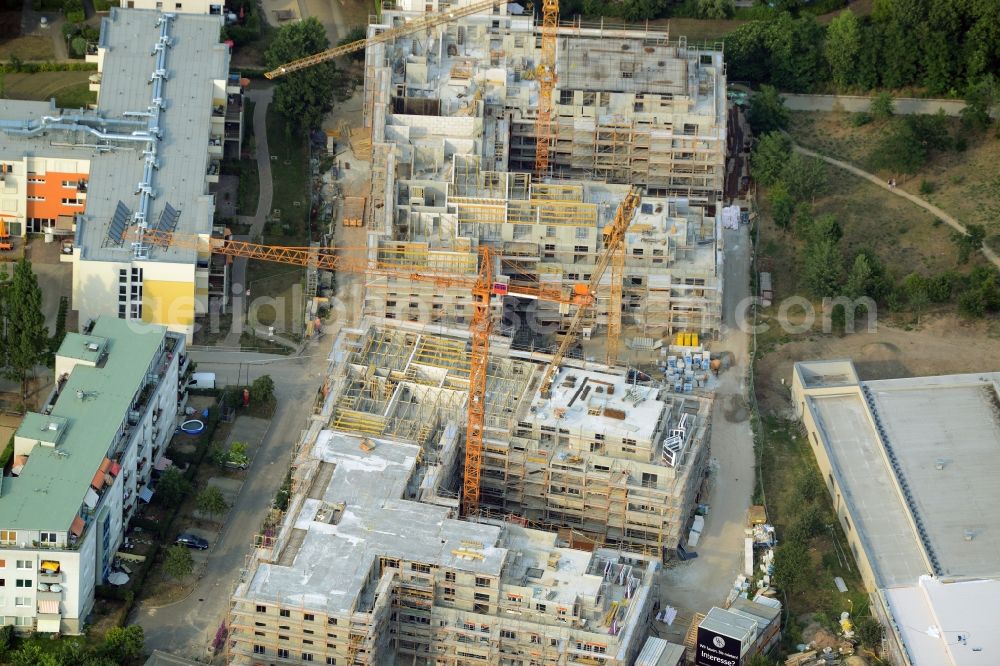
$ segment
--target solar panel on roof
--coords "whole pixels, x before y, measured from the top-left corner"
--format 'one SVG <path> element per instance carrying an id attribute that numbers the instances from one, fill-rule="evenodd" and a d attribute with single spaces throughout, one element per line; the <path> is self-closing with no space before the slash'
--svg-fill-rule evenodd
<path id="1" fill-rule="evenodd" d="M 180 212 L 174 208 L 169 203 L 165 203 L 164 207 L 156 223 L 153 227 L 154 231 L 172 233 L 177 229 Z M 165 247 L 170 243 L 167 238 L 161 237 L 157 241 Z"/>
<path id="2" fill-rule="evenodd" d="M 119 201 L 114 214 L 108 228 L 107 241 L 115 245 L 120 247 L 123 243 L 131 215 L 130 209 L 121 201 Z"/>

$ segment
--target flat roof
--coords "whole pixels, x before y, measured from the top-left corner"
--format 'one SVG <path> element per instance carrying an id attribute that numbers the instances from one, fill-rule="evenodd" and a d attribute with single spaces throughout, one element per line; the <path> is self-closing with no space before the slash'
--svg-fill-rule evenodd
<path id="1" fill-rule="evenodd" d="M 980 375 L 959 375 L 867 382 L 875 403 L 876 409 L 900 468 L 897 477 L 905 481 L 925 530 L 925 539 L 939 562 L 941 575 L 967 577 L 1000 577 L 1000 446 L 1000 372 Z"/>
<path id="2" fill-rule="evenodd" d="M 795 372 L 799 375 L 802 385 L 806 388 L 812 388 L 846 386 L 858 386 L 859 380 L 852 361 L 848 359 L 840 360 L 831 360 L 800 362 L 795 364 Z"/>
<path id="3" fill-rule="evenodd" d="M 1000 477 L 1000 373 L 963 374 L 860 382 L 850 361 L 796 363 L 795 370 L 807 393 L 807 404 L 814 415 L 835 475 L 867 550 L 879 587 L 911 586 L 921 575 L 933 573 L 946 578 L 1000 578 L 1000 485 L 995 480 Z"/>
<path id="4" fill-rule="evenodd" d="M 158 169 L 153 174 L 153 189 L 159 193 L 150 204 L 148 223 L 153 226 L 168 203 L 180 213 L 176 231 L 183 234 L 211 234 L 214 203 L 206 182 L 214 80 L 228 80 L 229 50 L 220 40 L 221 16 L 177 13 L 171 21 L 169 32 L 172 42 L 165 59 L 169 77 L 163 86 L 165 110 L 159 115 L 162 135 L 157 148 Z M 110 15 L 102 19 L 100 44 L 106 51 L 102 68 L 98 110 L 108 117 L 120 117 L 127 112 L 145 112 L 153 102 L 149 82 L 157 61 L 151 53 L 160 36 L 159 11 L 112 8 Z M 131 234 L 122 247 L 105 246 L 108 227 L 120 200 L 134 212 L 138 206 L 136 186 L 142 179 L 144 163 L 141 158 L 144 142 L 132 148 L 117 149 L 92 160 L 85 221 L 78 226 L 77 241 L 82 249 L 82 257 L 89 260 L 126 261 L 132 257 Z M 194 250 L 156 247 L 149 253 L 152 261 L 193 262 Z"/>
<path id="5" fill-rule="evenodd" d="M 938 666 L 944 664 L 955 666 L 991 666 L 1000 662 L 1000 634 L 995 630 L 1000 623 L 1000 613 L 996 601 L 1000 593 L 1000 580 L 980 580 L 953 582 L 943 582 L 926 576 L 920 578 L 916 585 L 886 590 L 884 594 L 902 642 L 914 666 Z"/>
<path id="6" fill-rule="evenodd" d="M 81 334 L 68 331 L 56 354 L 62 357 L 71 358 L 96 364 L 105 348 L 106 339 L 98 336 Z"/>
<path id="7" fill-rule="evenodd" d="M 39 444 L 34 447 L 19 477 L 4 477 L 0 491 L 0 529 L 67 531 L 79 512 L 88 488 L 108 452 L 131 405 L 132 400 L 166 335 L 167 327 L 140 323 L 104 316 L 97 319 L 92 335 L 107 339 L 108 358 L 102 367 L 78 366 L 74 368 L 50 414 L 62 420 L 66 428 L 55 447 Z M 28 414 L 17 431 L 16 436 L 48 441 L 39 435 L 49 435 L 51 431 L 41 432 L 41 423 L 53 421 L 48 415 Z"/>
<path id="8" fill-rule="evenodd" d="M 651 441 L 669 405 L 659 399 L 660 388 L 629 383 L 623 373 L 603 372 L 564 366 L 558 370 L 553 381 L 550 399 L 541 397 L 540 389 L 535 392 L 531 405 L 531 415 L 523 415 L 522 419 L 569 430 L 610 434 L 639 441 Z"/>
<path id="9" fill-rule="evenodd" d="M 868 556 L 877 580 L 881 586 L 911 585 L 919 576 L 930 572 L 904 504 L 895 489 L 893 474 L 886 463 L 881 444 L 871 423 L 863 398 L 855 391 L 846 394 L 813 396 L 807 399 L 816 417 L 817 426 L 824 435 L 824 443 L 843 498 L 851 508 L 851 514 L 860 539 L 868 545 Z"/>
<path id="10" fill-rule="evenodd" d="M 305 607 L 328 613 L 347 613 L 359 608 L 359 602 L 379 557 L 400 558 L 498 577 L 508 550 L 494 546 L 500 538 L 500 527 L 450 519 L 448 508 L 401 499 L 414 472 L 420 447 L 372 438 L 375 449 L 367 453 L 360 448 L 362 438 L 324 429 L 319 435 L 313 449 L 314 456 L 324 463 L 336 465 L 320 499 L 306 499 L 294 520 L 295 529 L 304 531 L 301 545 L 290 566 L 261 563 L 249 584 L 247 595 L 256 599 Z M 330 505 L 344 504 L 342 516 L 333 524 L 316 519 L 325 502 Z M 455 554 L 469 551 L 469 544 L 477 544 L 476 551 L 480 557 L 468 557 Z"/>

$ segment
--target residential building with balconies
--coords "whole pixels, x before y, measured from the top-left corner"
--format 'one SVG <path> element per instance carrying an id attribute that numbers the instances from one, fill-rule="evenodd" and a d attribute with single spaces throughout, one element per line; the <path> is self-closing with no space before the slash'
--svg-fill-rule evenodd
<path id="1" fill-rule="evenodd" d="M 94 604 L 94 586 L 107 582 L 128 523 L 140 501 L 149 501 L 151 472 L 167 446 L 184 401 L 178 382 L 187 364 L 184 337 L 161 327 L 102 316 L 86 334 L 68 333 L 56 355 L 56 386 L 40 413 L 28 413 L 15 434 L 13 475 L 0 479 L 0 624 L 13 624 L 18 631 L 79 634 Z"/>

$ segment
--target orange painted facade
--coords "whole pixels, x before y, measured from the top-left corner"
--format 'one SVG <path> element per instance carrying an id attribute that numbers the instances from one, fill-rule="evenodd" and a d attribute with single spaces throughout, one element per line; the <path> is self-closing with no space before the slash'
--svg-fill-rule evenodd
<path id="1" fill-rule="evenodd" d="M 32 218 L 55 219 L 61 215 L 73 215 L 84 212 L 87 193 L 78 191 L 77 187 L 65 187 L 61 184 L 65 181 L 76 183 L 85 182 L 90 178 L 88 173 L 69 173 L 49 171 L 44 174 L 27 174 L 28 181 L 26 187 L 27 200 L 26 205 L 26 218 Z M 80 205 L 64 204 L 63 199 L 76 199 Z M 44 201 L 33 200 L 32 197 L 43 197 Z"/>

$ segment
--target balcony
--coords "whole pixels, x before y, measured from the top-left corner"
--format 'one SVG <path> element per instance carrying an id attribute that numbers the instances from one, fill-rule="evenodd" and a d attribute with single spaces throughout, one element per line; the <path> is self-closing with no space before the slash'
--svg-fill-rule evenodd
<path id="1" fill-rule="evenodd" d="M 226 122 L 241 122 L 243 111 L 243 98 L 242 94 L 229 94 L 227 98 L 227 103 L 225 111 Z"/>
<path id="2" fill-rule="evenodd" d="M 221 158 L 223 154 L 223 138 L 212 134 L 209 139 L 208 150 L 208 154 L 213 157 L 217 157 Z"/>
<path id="3" fill-rule="evenodd" d="M 209 183 L 218 183 L 221 169 L 221 162 L 218 160 L 211 160 L 208 165 L 206 175 L 206 181 Z"/>

